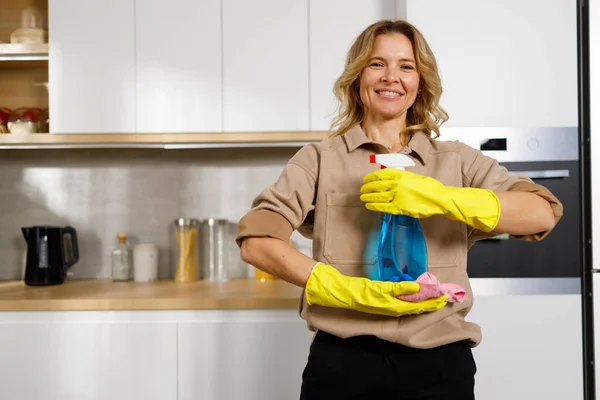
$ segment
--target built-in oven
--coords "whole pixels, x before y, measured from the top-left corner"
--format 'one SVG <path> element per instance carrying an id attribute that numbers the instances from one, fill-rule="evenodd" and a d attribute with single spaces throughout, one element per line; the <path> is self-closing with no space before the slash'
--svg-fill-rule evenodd
<path id="1" fill-rule="evenodd" d="M 580 278 L 581 274 L 579 217 L 580 207 L 578 132 L 577 127 L 562 128 L 445 128 L 439 140 L 458 140 L 494 158 L 512 174 L 525 174 L 535 182 L 548 188 L 561 202 L 564 208 L 564 216 L 546 238 L 537 242 L 527 242 L 515 239 L 506 234 L 477 242 L 468 252 L 467 267 L 474 291 L 487 294 L 569 294 L 580 293 Z"/>

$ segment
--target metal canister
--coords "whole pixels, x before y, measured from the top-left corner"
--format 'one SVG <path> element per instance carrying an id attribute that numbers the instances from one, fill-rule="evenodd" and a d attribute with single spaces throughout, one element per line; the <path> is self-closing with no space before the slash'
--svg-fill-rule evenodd
<path id="1" fill-rule="evenodd" d="M 231 255 L 229 249 L 229 241 L 234 240 L 230 236 L 230 224 L 228 220 L 222 219 L 209 218 L 201 221 L 200 234 L 200 268 L 203 278 L 215 282 L 224 282 L 228 280 L 227 268 L 231 260 Z"/>

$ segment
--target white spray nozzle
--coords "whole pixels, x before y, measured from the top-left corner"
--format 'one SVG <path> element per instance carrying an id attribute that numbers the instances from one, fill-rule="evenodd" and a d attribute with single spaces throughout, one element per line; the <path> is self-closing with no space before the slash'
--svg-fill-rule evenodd
<path id="1" fill-rule="evenodd" d="M 393 168 L 401 170 L 405 170 L 405 167 L 415 165 L 414 161 L 406 155 L 397 153 L 391 154 L 376 154 L 370 155 L 370 163 L 375 163 L 379 164 L 384 168 Z"/>

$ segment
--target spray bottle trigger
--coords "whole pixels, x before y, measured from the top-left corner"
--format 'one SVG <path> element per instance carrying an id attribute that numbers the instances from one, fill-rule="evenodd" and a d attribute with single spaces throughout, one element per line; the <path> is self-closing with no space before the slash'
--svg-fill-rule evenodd
<path id="1" fill-rule="evenodd" d="M 394 153 L 388 154 L 373 154 L 369 155 L 369 159 L 370 163 L 380 164 L 382 170 L 385 167 L 398 169 L 401 170 L 405 170 L 405 167 L 410 167 L 415 165 L 413 159 L 408 156 L 404 154 Z"/>

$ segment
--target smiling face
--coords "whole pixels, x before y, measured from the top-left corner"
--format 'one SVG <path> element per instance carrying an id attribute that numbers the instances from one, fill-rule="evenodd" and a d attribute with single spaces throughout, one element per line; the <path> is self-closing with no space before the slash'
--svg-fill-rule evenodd
<path id="1" fill-rule="evenodd" d="M 407 111 L 414 103 L 418 92 L 420 76 L 416 69 L 415 58 L 411 41 L 404 35 L 395 33 L 379 35 L 375 38 L 367 65 L 361 73 L 360 82 L 360 97 L 364 106 L 365 118 L 373 120 L 382 119 L 386 120 L 400 118 L 405 121 Z"/>

